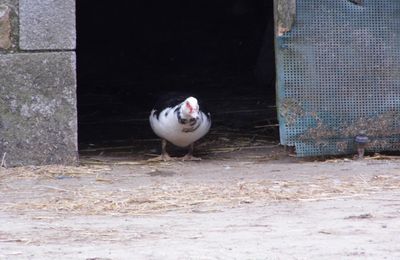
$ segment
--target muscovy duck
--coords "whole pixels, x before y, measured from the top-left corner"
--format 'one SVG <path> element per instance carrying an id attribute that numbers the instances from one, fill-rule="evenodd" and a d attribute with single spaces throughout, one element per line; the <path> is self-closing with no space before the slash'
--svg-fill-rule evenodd
<path id="1" fill-rule="evenodd" d="M 179 147 L 189 147 L 189 152 L 181 159 L 186 160 L 199 160 L 201 159 L 193 156 L 194 142 L 206 135 L 211 126 L 211 118 L 210 113 L 200 110 L 198 101 L 195 97 L 179 96 L 170 97 L 166 96 L 159 100 L 153 110 L 152 110 L 149 118 L 151 127 L 156 135 L 160 137 L 162 141 L 162 151 L 160 156 L 150 160 L 155 161 L 160 160 L 167 161 L 172 159 L 169 155 L 166 150 L 167 141 Z"/>

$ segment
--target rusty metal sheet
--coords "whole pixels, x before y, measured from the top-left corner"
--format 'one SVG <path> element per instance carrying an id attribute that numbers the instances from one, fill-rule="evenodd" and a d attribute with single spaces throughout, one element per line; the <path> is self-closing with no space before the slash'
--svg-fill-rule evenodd
<path id="1" fill-rule="evenodd" d="M 367 146 L 368 151 L 399 150 L 400 146 L 400 0 L 366 0 L 357 2 L 346 0 L 297 0 L 296 20 L 291 30 L 276 38 L 277 80 L 277 101 L 280 125 L 281 144 L 296 146 L 297 156 L 329 155 L 355 152 L 355 136 L 361 132 L 366 133 L 370 141 Z"/>

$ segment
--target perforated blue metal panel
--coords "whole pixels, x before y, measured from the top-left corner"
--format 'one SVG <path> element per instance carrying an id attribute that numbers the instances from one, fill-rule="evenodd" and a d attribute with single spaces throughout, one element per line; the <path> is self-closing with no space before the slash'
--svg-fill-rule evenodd
<path id="1" fill-rule="evenodd" d="M 277 87 L 277 100 L 280 124 L 281 144 L 294 145 L 298 156 L 308 156 L 349 153 L 354 151 L 354 137 L 364 130 L 370 139 L 367 150 L 373 151 L 396 150 L 400 149 L 400 0 L 364 0 L 360 6 L 348 0 L 297 0 L 296 21 L 291 31 L 276 39 L 277 65 L 278 70 Z"/>

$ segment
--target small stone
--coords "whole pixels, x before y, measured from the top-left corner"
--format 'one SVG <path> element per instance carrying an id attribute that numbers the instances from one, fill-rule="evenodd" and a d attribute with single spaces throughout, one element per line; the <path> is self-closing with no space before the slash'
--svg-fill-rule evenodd
<path id="1" fill-rule="evenodd" d="M 6 5 L 0 5 L 0 49 L 4 49 L 4 50 L 8 49 L 12 46 L 11 35 L 11 26 L 10 13 L 11 9 Z"/>

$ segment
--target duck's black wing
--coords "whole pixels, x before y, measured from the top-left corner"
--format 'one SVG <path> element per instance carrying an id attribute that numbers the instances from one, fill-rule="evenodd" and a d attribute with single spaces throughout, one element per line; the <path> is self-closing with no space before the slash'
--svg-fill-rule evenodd
<path id="1" fill-rule="evenodd" d="M 176 106 L 183 102 L 188 96 L 182 94 L 172 93 L 166 93 L 168 94 L 164 94 L 159 97 L 154 107 L 154 110 L 159 111 L 161 111 L 166 108 L 171 107 L 171 108 Z"/>

